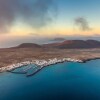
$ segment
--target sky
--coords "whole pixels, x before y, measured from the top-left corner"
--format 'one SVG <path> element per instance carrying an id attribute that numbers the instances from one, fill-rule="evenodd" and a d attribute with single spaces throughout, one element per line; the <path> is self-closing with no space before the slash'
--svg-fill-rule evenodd
<path id="1" fill-rule="evenodd" d="M 67 39 L 96 39 L 100 40 L 100 28 L 99 30 L 100 22 L 100 0 L 0 0 L 0 47 L 8 47 L 18 45 L 18 44 L 27 42 L 34 43 L 45 43 L 49 40 L 53 38 L 63 37 Z"/>

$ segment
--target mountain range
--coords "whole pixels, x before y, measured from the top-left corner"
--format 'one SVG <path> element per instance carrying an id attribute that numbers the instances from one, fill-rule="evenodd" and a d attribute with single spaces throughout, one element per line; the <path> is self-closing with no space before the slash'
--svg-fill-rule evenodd
<path id="1" fill-rule="evenodd" d="M 62 42 L 53 43 L 43 44 L 41 45 L 33 43 L 25 43 L 21 44 L 15 48 L 53 48 L 66 49 L 83 49 L 96 48 L 100 48 L 100 41 L 92 40 L 66 40 Z"/>

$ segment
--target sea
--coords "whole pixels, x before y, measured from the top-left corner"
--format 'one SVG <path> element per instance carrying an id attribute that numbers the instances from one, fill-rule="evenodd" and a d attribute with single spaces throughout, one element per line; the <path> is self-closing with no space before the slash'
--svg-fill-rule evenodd
<path id="1" fill-rule="evenodd" d="M 26 77 L 26 75 L 24 74 L 16 74 L 8 72 L 2 73 L 0 73 L 0 100 L 100 100 L 100 59 L 96 60 L 92 60 L 85 63 L 81 63 L 69 62 L 62 63 L 46 67 L 36 74 L 30 77 Z"/>

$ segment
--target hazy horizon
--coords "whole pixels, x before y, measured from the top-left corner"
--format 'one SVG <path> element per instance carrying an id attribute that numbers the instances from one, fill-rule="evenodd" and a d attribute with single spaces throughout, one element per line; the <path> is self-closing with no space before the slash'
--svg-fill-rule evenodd
<path id="1" fill-rule="evenodd" d="M 75 39 L 89 39 L 100 40 L 100 28 L 99 30 L 100 22 L 100 0 L 0 0 L 0 38 L 1 36 L 0 43 L 0 48 L 5 47 L 9 47 L 18 45 L 22 43 L 37 43 L 39 44 L 49 42 L 50 39 L 56 38 Z"/>

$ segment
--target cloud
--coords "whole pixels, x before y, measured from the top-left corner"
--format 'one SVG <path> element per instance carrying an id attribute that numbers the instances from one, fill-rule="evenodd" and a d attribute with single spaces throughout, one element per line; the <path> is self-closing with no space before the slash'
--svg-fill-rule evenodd
<path id="1" fill-rule="evenodd" d="M 61 37 L 56 37 L 58 38 L 54 38 L 49 41 L 57 42 L 60 42 L 66 40 L 65 38 Z"/>
<path id="2" fill-rule="evenodd" d="M 52 21 L 52 17 L 51 12 L 53 15 L 53 9 L 51 11 L 51 8 L 53 8 L 55 9 L 54 4 L 54 0 L 0 0 L 0 31 L 3 32 L 7 32 L 11 26 L 13 26 L 15 21 L 19 20 L 17 19 L 22 19 L 20 20 L 24 22 L 24 23 L 29 25 L 35 28 L 40 28 L 48 24 L 48 22 L 51 22 Z"/>
<path id="3" fill-rule="evenodd" d="M 79 28 L 79 29 L 83 31 L 87 31 L 91 30 L 91 29 L 88 22 L 86 18 L 82 17 L 79 17 L 75 19 L 74 22 L 75 26 Z"/>

